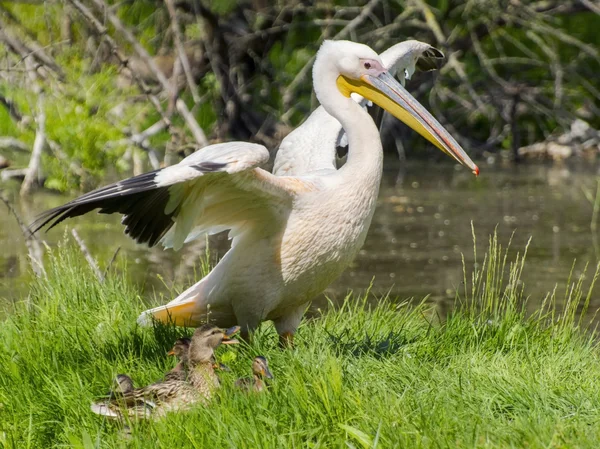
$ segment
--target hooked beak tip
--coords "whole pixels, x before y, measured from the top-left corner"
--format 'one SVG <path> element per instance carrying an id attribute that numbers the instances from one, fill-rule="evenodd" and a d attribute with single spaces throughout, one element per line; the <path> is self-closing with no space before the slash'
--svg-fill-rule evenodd
<path id="1" fill-rule="evenodd" d="M 473 173 L 476 175 L 474 176 L 479 176 L 480 171 L 478 167 L 478 166 L 475 165 L 474 168 Z"/>

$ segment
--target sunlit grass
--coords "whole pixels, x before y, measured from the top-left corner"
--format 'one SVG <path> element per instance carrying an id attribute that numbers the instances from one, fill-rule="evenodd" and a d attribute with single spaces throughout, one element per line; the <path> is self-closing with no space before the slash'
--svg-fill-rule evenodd
<path id="1" fill-rule="evenodd" d="M 222 373 L 223 387 L 211 407 L 199 407 L 186 414 L 173 414 L 158 422 L 137 423 L 128 438 L 118 426 L 90 413 L 89 404 L 97 396 L 105 393 L 115 373 L 130 373 L 138 385 L 159 379 L 174 363 L 164 355 L 176 337 L 186 331 L 170 327 L 141 329 L 134 322 L 144 304 L 122 274 L 114 273 L 101 285 L 75 250 L 68 246 L 55 250 L 47 266 L 48 278 L 34 282 L 30 294 L 0 326 L 0 441 L 6 447 L 82 447 L 297 448 L 486 447 L 596 447 L 600 437 L 600 367 L 594 332 L 579 318 L 588 304 L 598 272 L 561 289 L 566 292 L 564 302 L 551 293 L 538 311 L 528 315 L 520 277 L 523 269 L 524 255 L 511 262 L 494 237 L 487 254 L 481 257 L 476 270 L 465 270 L 465 282 L 454 310 L 443 320 L 425 303 L 414 305 L 387 300 L 374 307 L 368 297 L 349 296 L 344 304 L 302 324 L 293 350 L 280 351 L 271 325 L 264 325 L 250 345 L 219 349 L 220 358 L 232 368 L 232 373 Z M 231 387 L 235 378 L 248 374 L 251 357 L 265 354 L 276 377 L 268 394 L 247 396 Z"/>

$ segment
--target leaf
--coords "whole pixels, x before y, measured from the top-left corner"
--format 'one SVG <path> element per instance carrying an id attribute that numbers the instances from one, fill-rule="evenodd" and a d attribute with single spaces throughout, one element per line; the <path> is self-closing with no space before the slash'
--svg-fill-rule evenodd
<path id="1" fill-rule="evenodd" d="M 342 424 L 338 424 L 339 427 L 344 430 L 355 440 L 360 443 L 363 448 L 368 449 L 373 447 L 373 441 L 370 436 L 360 430 L 348 425 Z"/>

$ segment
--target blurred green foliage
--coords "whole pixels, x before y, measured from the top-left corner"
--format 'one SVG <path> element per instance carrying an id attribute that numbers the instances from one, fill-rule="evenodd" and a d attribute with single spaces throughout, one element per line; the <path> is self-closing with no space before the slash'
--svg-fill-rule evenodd
<path id="1" fill-rule="evenodd" d="M 378 2 L 350 1 L 326 1 L 313 4 L 297 1 L 176 0 L 177 17 L 184 39 L 204 52 L 199 62 L 198 93 L 202 101 L 196 105 L 185 81 L 181 86 L 181 95 L 210 139 L 239 139 L 258 140 L 273 148 L 285 133 L 300 123 L 316 105 L 312 94 L 310 70 L 297 79 L 324 39 L 338 36 L 366 43 L 378 51 L 410 37 L 433 44 L 447 53 L 447 63 L 438 74 L 418 74 L 408 87 L 453 133 L 471 153 L 508 150 L 540 140 L 568 128 L 575 118 L 581 118 L 600 128 L 600 55 L 600 15 L 576 1 L 514 2 L 503 0 L 383 0 Z M 132 170 L 131 155 L 146 160 L 143 151 L 126 141 L 127 134 L 139 133 L 161 119 L 157 111 L 132 82 L 122 82 L 122 69 L 80 13 L 68 2 L 23 3 L 0 2 L 0 17 L 10 35 L 26 43 L 34 42 L 55 60 L 66 76 L 62 81 L 52 72 L 39 82 L 46 93 L 47 135 L 60 146 L 66 158 L 47 151 L 42 162 L 47 186 L 61 190 L 95 186 L 108 172 Z M 22 58 L 0 41 L 0 96 L 11 100 L 28 119 L 17 124 L 0 105 L 0 135 L 16 137 L 29 145 L 34 141 L 36 96 Z M 111 2 L 116 15 L 150 53 L 171 61 L 171 71 L 175 55 L 171 18 L 164 2 L 155 0 Z M 148 139 L 148 143 L 161 157 L 169 151 L 181 157 L 196 144 L 177 113 L 170 116 L 173 126 Z M 90 4 L 89 9 L 104 23 L 124 54 L 134 60 L 136 56 L 132 45 Z M 389 131 L 403 134 L 412 147 L 425 148 L 425 142 L 398 129 Z M 14 166 L 26 166 L 28 154 L 9 154 Z M 169 110 L 169 96 L 154 87 L 164 110 Z M 513 123 L 518 123 L 519 135 L 515 137 Z M 73 163 L 82 170 L 73 171 Z M 370 14 L 360 14 L 369 7 Z"/>

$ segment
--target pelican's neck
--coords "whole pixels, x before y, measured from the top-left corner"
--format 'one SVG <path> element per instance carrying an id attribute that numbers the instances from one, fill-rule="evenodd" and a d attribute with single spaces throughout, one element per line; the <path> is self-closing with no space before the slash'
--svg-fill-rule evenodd
<path id="1" fill-rule="evenodd" d="M 350 173 L 360 178 L 369 178 L 378 184 L 381 177 L 383 158 L 382 146 L 379 132 L 369 113 L 353 100 L 343 95 L 339 90 L 336 82 L 338 74 L 333 68 L 324 64 L 314 68 L 314 85 L 318 100 L 328 113 L 340 122 L 348 138 L 348 155 L 346 164 L 339 170 L 345 174 Z"/>

